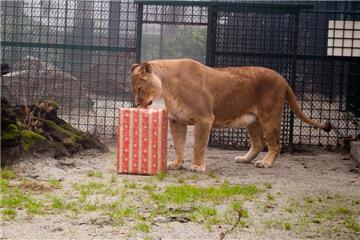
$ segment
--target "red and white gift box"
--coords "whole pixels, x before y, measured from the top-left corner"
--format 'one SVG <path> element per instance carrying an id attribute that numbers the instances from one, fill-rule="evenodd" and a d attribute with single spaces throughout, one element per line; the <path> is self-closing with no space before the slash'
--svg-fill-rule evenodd
<path id="1" fill-rule="evenodd" d="M 117 172 L 120 173 L 149 175 L 156 175 L 160 172 L 165 172 L 167 168 L 167 123 L 165 111 L 164 109 L 148 109 L 126 108 L 119 108 L 118 125 L 118 130 L 117 149 L 118 153 L 117 162 Z"/>

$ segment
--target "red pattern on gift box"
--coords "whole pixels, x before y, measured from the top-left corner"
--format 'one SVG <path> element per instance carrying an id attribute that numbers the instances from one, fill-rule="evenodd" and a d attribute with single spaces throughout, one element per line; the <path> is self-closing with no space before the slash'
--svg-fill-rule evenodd
<path id="1" fill-rule="evenodd" d="M 123 108 L 119 110 L 118 147 L 118 160 L 117 169 L 118 173 L 147 174 L 157 175 L 159 171 L 166 171 L 167 167 L 166 163 L 167 145 L 167 122 L 164 110 L 153 110 L 137 109 Z"/>
<path id="2" fill-rule="evenodd" d="M 158 161 L 157 162 L 158 158 L 158 126 L 159 112 L 154 112 L 152 115 L 152 155 L 152 160 L 151 167 L 152 171 L 151 172 L 153 175 L 157 173 Z"/>
<path id="3" fill-rule="evenodd" d="M 167 124 L 163 124 L 167 122 L 165 113 L 164 111 L 161 117 L 162 117 L 162 121 L 163 123 L 161 127 L 162 127 L 161 136 L 161 159 L 167 159 Z M 167 165 L 166 161 L 161 161 L 161 171 L 166 171 L 167 169 Z"/>
<path id="4" fill-rule="evenodd" d="M 130 118 L 130 110 L 125 110 L 121 113 L 123 113 L 123 147 L 122 151 L 123 161 L 123 171 L 126 173 L 130 172 L 129 171 L 129 144 Z"/>
<path id="5" fill-rule="evenodd" d="M 132 173 L 139 173 L 138 168 L 139 160 L 138 162 L 139 155 L 138 157 L 139 145 L 139 112 L 137 111 L 136 110 L 133 114 L 133 143 L 132 148 L 133 146 L 132 153 L 133 153 L 132 160 Z"/>
<path id="6" fill-rule="evenodd" d="M 146 114 L 141 114 L 142 116 L 142 162 L 141 173 L 146 174 L 148 173 L 148 150 L 149 134 L 148 135 L 149 128 L 148 130 L 149 124 L 149 116 Z"/>

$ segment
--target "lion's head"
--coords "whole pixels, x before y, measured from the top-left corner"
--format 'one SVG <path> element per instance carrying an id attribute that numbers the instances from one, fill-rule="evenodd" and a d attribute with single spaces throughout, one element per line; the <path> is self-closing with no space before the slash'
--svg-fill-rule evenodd
<path id="1" fill-rule="evenodd" d="M 152 72 L 151 65 L 147 62 L 140 64 L 133 64 L 131 68 L 132 76 L 131 75 L 133 91 L 135 96 L 135 103 L 137 107 L 146 108 L 152 104 L 153 100 L 161 96 L 162 90 L 161 80 L 157 76 L 157 75 Z"/>

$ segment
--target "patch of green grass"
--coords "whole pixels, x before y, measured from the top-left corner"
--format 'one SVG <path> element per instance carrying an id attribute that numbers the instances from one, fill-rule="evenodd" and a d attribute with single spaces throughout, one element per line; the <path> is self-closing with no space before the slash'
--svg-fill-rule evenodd
<path id="1" fill-rule="evenodd" d="M 1 178 L 0 179 L 0 188 L 1 192 L 2 192 L 6 191 L 9 184 L 9 180 Z"/>
<path id="2" fill-rule="evenodd" d="M 21 206 L 24 202 L 28 200 L 28 197 L 19 189 L 15 187 L 14 188 L 8 189 L 7 188 L 6 192 L 3 192 L 2 196 L 0 199 L 0 208 L 2 208 L 6 207 L 11 208 Z"/>
<path id="3" fill-rule="evenodd" d="M 159 172 L 156 177 L 158 181 L 163 181 L 166 177 L 167 176 L 166 172 Z"/>
<path id="4" fill-rule="evenodd" d="M 147 191 L 152 192 L 156 190 L 157 188 L 158 187 L 154 184 L 147 184 L 143 186 L 143 189 Z"/>
<path id="5" fill-rule="evenodd" d="M 25 208 L 28 214 L 39 214 L 43 213 L 44 209 L 43 211 L 44 206 L 43 203 L 38 200 L 30 199 L 25 203 Z"/>
<path id="6" fill-rule="evenodd" d="M 142 232 L 149 233 L 150 231 L 150 226 L 146 223 L 138 223 L 135 227 L 136 229 Z"/>
<path id="7" fill-rule="evenodd" d="M 2 211 L 1 209 L 2 219 L 7 220 L 11 220 L 15 218 L 16 216 L 16 210 L 14 209 L 3 209 Z"/>
<path id="8" fill-rule="evenodd" d="M 84 210 L 89 211 L 96 211 L 97 210 L 97 206 L 93 204 L 87 204 L 84 206 Z"/>
<path id="9" fill-rule="evenodd" d="M 115 224 L 120 225 L 124 224 L 124 218 L 128 218 L 130 217 L 135 218 L 139 215 L 134 207 L 129 207 L 123 208 L 119 206 L 116 204 L 117 205 L 112 205 L 113 209 L 112 210 L 107 212 L 107 213 L 111 218 L 114 222 Z"/>
<path id="10" fill-rule="evenodd" d="M 62 209 L 66 206 L 65 205 L 62 199 L 58 197 L 54 197 L 52 200 L 51 205 L 52 208 L 58 209 Z"/>
<path id="11" fill-rule="evenodd" d="M 105 186 L 103 183 L 97 182 L 90 182 L 83 184 L 75 183 L 72 185 L 75 190 L 79 191 L 81 196 L 86 198 L 86 196 L 100 192 Z"/>
<path id="12" fill-rule="evenodd" d="M 50 178 L 49 180 L 48 178 L 48 183 L 53 187 L 57 189 L 63 188 L 62 187 L 62 185 L 60 181 L 61 180 L 55 179 Z"/>
<path id="13" fill-rule="evenodd" d="M 159 194 L 152 193 L 152 196 L 155 201 L 165 202 L 182 203 L 200 201 L 214 201 L 218 202 L 231 196 L 238 195 L 242 195 L 246 197 L 250 197 L 259 192 L 258 188 L 254 185 L 231 185 L 225 181 L 223 184 L 217 187 L 201 187 L 190 185 L 182 185 L 178 186 L 174 185 L 167 186 L 164 192 Z"/>
<path id="14" fill-rule="evenodd" d="M 283 226 L 285 230 L 291 230 L 291 224 L 289 223 L 284 223 Z"/>
<path id="15" fill-rule="evenodd" d="M 349 217 L 345 219 L 344 224 L 348 229 L 350 229 L 355 232 L 358 233 L 360 232 L 360 222 L 355 220 L 355 218 L 351 217 Z"/>
<path id="16" fill-rule="evenodd" d="M 249 215 L 247 210 L 243 207 L 241 202 L 234 202 L 231 204 L 231 208 L 234 210 L 242 212 L 241 213 L 241 217 L 243 218 L 247 218 Z"/>
<path id="17" fill-rule="evenodd" d="M 268 194 L 267 197 L 268 202 L 269 201 L 273 201 L 274 200 L 274 196 L 272 194 Z"/>
<path id="18" fill-rule="evenodd" d="M 133 181 L 131 181 L 126 178 L 124 178 L 122 182 L 123 182 L 124 186 L 124 187 L 132 189 L 136 189 L 137 187 L 137 183 Z"/>
<path id="19" fill-rule="evenodd" d="M 185 183 L 185 178 L 181 176 L 182 177 L 180 177 L 177 179 L 178 183 L 182 183 L 181 184 Z"/>
<path id="20" fill-rule="evenodd" d="M 1 169 L 0 170 L 1 179 L 14 179 L 16 176 L 15 172 L 12 170 L 6 167 Z"/>
<path id="21" fill-rule="evenodd" d="M 87 176 L 90 177 L 95 177 L 102 178 L 102 173 L 99 171 L 91 170 L 87 172 Z"/>
<path id="22" fill-rule="evenodd" d="M 338 207 L 337 209 L 337 213 L 342 214 L 351 214 L 351 212 L 348 208 L 344 207 Z"/>
<path id="23" fill-rule="evenodd" d="M 150 236 L 147 236 L 143 239 L 146 240 L 154 240 L 154 238 Z"/>
<path id="24" fill-rule="evenodd" d="M 116 183 L 117 181 L 117 176 L 112 176 L 110 182 L 112 183 Z"/>
<path id="25" fill-rule="evenodd" d="M 101 193 L 106 195 L 109 196 L 117 196 L 115 195 L 119 194 L 120 190 L 117 188 L 106 187 L 106 189 L 105 187 Z"/>
<path id="26" fill-rule="evenodd" d="M 264 182 L 264 187 L 268 189 L 272 189 L 272 184 L 267 182 L 265 184 Z"/>

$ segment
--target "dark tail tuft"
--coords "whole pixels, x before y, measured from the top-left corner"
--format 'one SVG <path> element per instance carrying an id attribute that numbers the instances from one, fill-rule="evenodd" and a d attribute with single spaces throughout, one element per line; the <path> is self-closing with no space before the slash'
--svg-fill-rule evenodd
<path id="1" fill-rule="evenodd" d="M 330 122 L 325 122 L 323 130 L 326 132 L 330 132 L 332 129 L 332 124 L 331 126 Z"/>

